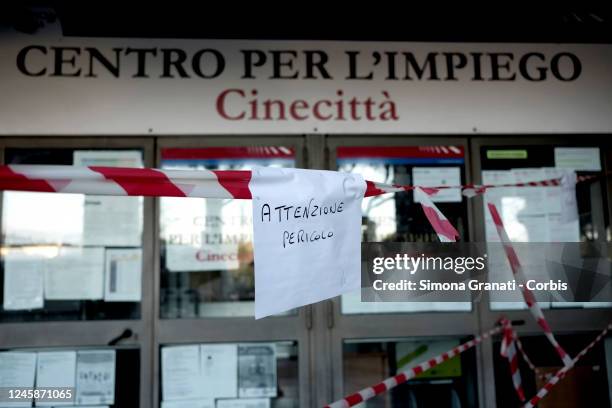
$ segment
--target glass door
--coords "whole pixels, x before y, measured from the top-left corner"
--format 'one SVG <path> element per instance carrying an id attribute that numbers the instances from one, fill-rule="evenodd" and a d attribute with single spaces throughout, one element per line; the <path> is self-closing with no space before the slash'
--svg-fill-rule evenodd
<path id="1" fill-rule="evenodd" d="M 257 399 L 254 404 L 276 407 L 310 406 L 309 371 L 309 344 L 310 306 L 255 321 L 253 316 L 254 306 L 254 275 L 251 200 L 188 198 L 163 198 L 158 200 L 159 228 L 157 245 L 159 268 L 156 285 L 158 293 L 156 309 L 156 405 L 174 406 L 183 402 L 190 403 L 195 407 L 215 401 L 216 406 L 232 406 L 233 400 L 243 398 Z M 302 137 L 266 137 L 248 136 L 237 138 L 226 136 L 218 138 L 161 138 L 158 143 L 157 164 L 161 169 L 184 169 L 208 171 L 230 171 L 249 170 L 259 166 L 304 167 L 304 141 Z"/>
<path id="2" fill-rule="evenodd" d="M 2 238 L 0 280 L 1 284 L 0 333 L 0 364 L 10 385 L 17 386 L 22 379 L 39 390 L 48 387 L 64 387 L 72 394 L 71 405 L 102 405 L 112 407 L 150 407 L 152 388 L 150 378 L 152 370 L 153 242 L 152 238 L 153 202 L 152 198 L 10 191 L 2 191 Z M 153 140 L 140 138 L 5 138 L 0 141 L 4 165 L 61 165 L 127 167 L 153 167 Z M 37 405 L 54 405 L 61 397 L 53 401 L 36 401 Z M 10 401 L 2 400 L 0 406 Z"/>
<path id="3" fill-rule="evenodd" d="M 478 319 L 471 302 L 395 302 L 373 303 L 361 302 L 359 293 L 352 293 L 326 302 L 331 333 L 332 379 L 332 392 L 334 400 L 395 374 L 411 364 L 424 361 L 463 342 L 479 330 Z M 467 139 L 426 137 L 336 137 L 328 136 L 329 169 L 361 173 L 366 180 L 391 184 L 444 185 L 459 185 L 471 181 L 468 157 Z M 472 351 L 454 359 L 394 390 L 368 401 L 367 406 L 478 406 L 478 390 L 476 378 L 478 361 L 477 352 Z M 404 192 L 365 198 L 362 209 L 363 241 L 392 242 L 437 242 L 437 237 L 411 192 Z M 458 190 L 450 189 L 434 200 L 441 210 L 458 230 L 462 240 L 469 240 L 471 233 L 470 215 L 471 207 Z"/>

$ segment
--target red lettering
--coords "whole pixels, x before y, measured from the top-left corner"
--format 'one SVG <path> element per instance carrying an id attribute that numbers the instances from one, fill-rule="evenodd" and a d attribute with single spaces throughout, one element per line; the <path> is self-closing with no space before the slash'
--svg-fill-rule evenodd
<path id="1" fill-rule="evenodd" d="M 226 112 L 225 107 L 225 100 L 227 96 L 231 93 L 236 93 L 244 99 L 245 95 L 244 91 L 237 89 L 227 89 L 220 94 L 217 99 L 216 103 L 216 107 L 217 111 L 224 119 L 231 120 L 239 120 L 244 118 L 246 112 L 242 111 L 238 116 L 231 116 Z"/>

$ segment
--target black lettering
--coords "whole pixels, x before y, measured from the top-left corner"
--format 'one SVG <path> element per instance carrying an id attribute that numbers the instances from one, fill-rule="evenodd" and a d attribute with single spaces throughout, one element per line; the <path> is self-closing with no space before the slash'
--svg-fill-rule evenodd
<path id="1" fill-rule="evenodd" d="M 455 69 L 460 69 L 464 68 L 467 64 L 467 58 L 464 54 L 460 53 L 443 53 L 446 59 L 447 71 L 447 75 L 445 80 L 455 80 L 459 79 L 455 76 Z"/>
<path id="2" fill-rule="evenodd" d="M 192 68 L 195 74 L 201 78 L 210 79 L 218 77 L 225 69 L 225 60 L 223 56 L 219 51 L 212 49 L 203 49 L 195 53 L 192 59 Z M 203 72 L 202 67 L 202 58 L 207 52 L 213 55 L 216 61 L 215 65 L 216 67 L 215 71 L 208 75 Z"/>
<path id="3" fill-rule="evenodd" d="M 516 77 L 516 73 L 512 73 L 510 76 L 502 77 L 500 75 L 500 71 L 504 70 L 509 73 L 510 69 L 510 64 L 514 57 L 512 53 L 491 53 L 489 54 L 491 61 L 491 67 L 492 75 L 490 81 L 514 81 Z M 505 63 L 501 63 L 499 59 L 501 57 L 509 58 Z"/>
<path id="4" fill-rule="evenodd" d="M 265 217 L 266 215 L 268 219 L 267 220 L 269 223 L 271 220 L 271 212 L 270 207 L 267 203 L 262 206 L 261 214 L 262 220 L 263 223 L 265 220 L 264 216 Z"/>
<path id="5" fill-rule="evenodd" d="M 519 63 L 519 71 L 522 77 L 530 81 L 542 81 L 546 79 L 547 68 L 545 66 L 541 66 L 535 67 L 539 75 L 537 76 L 532 76 L 529 71 L 528 67 L 529 61 L 532 57 L 535 57 L 541 61 L 545 63 L 545 58 L 544 54 L 540 53 L 533 52 L 525 54 L 520 60 Z"/>
<path id="6" fill-rule="evenodd" d="M 81 51 L 80 48 L 74 47 L 50 47 L 54 52 L 54 73 L 50 76 L 58 76 L 75 77 L 80 76 L 81 70 L 80 68 L 75 71 L 69 72 L 64 72 L 64 65 L 74 68 L 76 67 L 76 57 L 80 55 Z M 65 59 L 65 52 L 72 52 L 74 53 L 71 58 Z"/>
<path id="7" fill-rule="evenodd" d="M 147 78 L 149 77 L 146 72 L 146 58 L 147 54 L 151 54 L 153 56 L 157 56 L 157 48 L 144 49 L 134 48 L 127 48 L 125 52 L 126 56 L 134 52 L 137 56 L 137 72 L 131 77 L 138 78 Z"/>
<path id="8" fill-rule="evenodd" d="M 100 64 L 104 66 L 109 73 L 118 78 L 120 73 L 120 56 L 121 48 L 113 48 L 115 55 L 115 60 L 114 64 L 108 59 L 98 50 L 96 48 L 88 47 L 84 49 L 89 52 L 89 73 L 85 76 L 90 77 L 96 77 L 98 75 L 93 72 L 94 60 L 97 60 Z"/>
<path id="9" fill-rule="evenodd" d="M 573 54 L 569 53 L 559 53 L 554 56 L 551 60 L 551 66 L 550 68 L 552 73 L 558 80 L 563 81 L 572 81 L 579 77 L 582 69 L 581 63 L 579 59 Z M 562 57 L 568 57 L 572 64 L 572 74 L 566 77 L 562 75 L 559 68 L 559 64 Z"/>
<path id="10" fill-rule="evenodd" d="M 472 78 L 473 81 L 480 81 L 484 80 L 481 74 L 481 59 L 482 53 L 470 53 L 471 57 L 472 55 L 474 70 L 474 75 Z"/>
<path id="11" fill-rule="evenodd" d="M 244 56 L 244 75 L 240 78 L 247 79 L 254 79 L 255 77 L 252 72 L 254 67 L 259 67 L 263 66 L 266 60 L 266 56 L 265 53 L 259 50 L 240 50 Z M 252 59 L 255 55 L 256 60 Z"/>
<path id="12" fill-rule="evenodd" d="M 181 49 L 162 49 L 163 65 L 163 72 L 160 78 L 174 78 L 171 72 L 171 68 L 174 67 L 178 74 L 182 78 L 188 78 L 189 76 L 183 66 L 183 64 L 188 56 L 185 51 Z"/>
<path id="13" fill-rule="evenodd" d="M 304 52 L 306 60 L 306 74 L 303 79 L 316 79 L 317 77 L 314 73 L 315 69 L 318 71 L 321 78 L 327 79 L 331 79 L 331 77 L 327 70 L 325 66 L 328 61 L 328 55 L 324 51 L 316 50 L 306 50 Z"/>
<path id="14" fill-rule="evenodd" d="M 371 80 L 373 77 L 373 73 L 371 72 L 367 75 L 363 76 L 359 76 L 357 72 L 357 57 L 360 53 L 360 51 L 348 51 L 344 52 L 349 56 L 349 74 L 345 79 L 350 79 Z"/>
<path id="15" fill-rule="evenodd" d="M 269 51 L 272 55 L 272 60 L 273 74 L 268 78 L 273 79 L 294 79 L 298 77 L 298 72 L 294 71 L 292 74 L 293 68 L 293 64 L 294 60 L 297 56 L 297 52 L 293 51 L 284 50 L 280 51 Z M 283 73 L 283 68 L 288 68 L 290 72 L 283 74 Z M 284 60 L 283 57 L 286 56 L 291 58 Z"/>
<path id="16" fill-rule="evenodd" d="M 47 55 L 47 51 L 46 47 L 37 45 L 32 45 L 24 48 L 18 53 L 16 62 L 18 70 L 23 74 L 29 76 L 40 76 L 45 75 L 47 68 L 41 68 L 38 72 L 33 72 L 28 69 L 26 65 L 26 58 L 28 54 L 31 50 L 39 50 L 42 54 Z"/>
<path id="17" fill-rule="evenodd" d="M 406 63 L 406 74 L 404 79 L 409 80 L 414 79 L 410 76 L 411 68 L 415 73 L 417 78 L 422 79 L 424 75 L 426 70 L 428 70 L 429 74 L 427 78 L 429 80 L 439 80 L 436 64 L 436 57 L 439 53 L 432 52 L 428 53 L 422 65 L 420 67 L 413 53 L 409 52 L 404 52 Z"/>

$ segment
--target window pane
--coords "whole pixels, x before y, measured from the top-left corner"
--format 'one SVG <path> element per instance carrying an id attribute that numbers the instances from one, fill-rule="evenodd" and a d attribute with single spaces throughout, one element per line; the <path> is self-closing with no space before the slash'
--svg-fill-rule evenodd
<path id="1" fill-rule="evenodd" d="M 3 300 L 0 321 L 135 319 L 140 317 L 142 254 L 143 198 L 70 194 L 5 191 L 2 195 L 2 291 Z M 104 166 L 143 167 L 142 152 L 137 150 L 24 149 L 10 149 L 6 150 L 6 164 L 100 165 Z"/>
<path id="2" fill-rule="evenodd" d="M 609 374 L 612 349 L 609 338 L 601 341 L 583 357 L 568 373 L 563 379 L 542 401 L 538 406 L 543 408 L 560 407 L 610 407 L 610 387 L 612 383 Z M 524 391 L 527 397 L 535 395 L 538 390 L 544 386 L 548 378 L 562 368 L 562 362 L 546 337 L 542 336 L 521 336 L 522 346 L 537 371 L 533 372 L 525 363 L 521 357 L 517 358 Z M 493 355 L 495 375 L 495 386 L 497 407 L 502 408 L 516 407 L 521 405 L 512 384 L 508 360 L 500 357 L 500 341 L 493 344 Z M 575 356 L 594 339 L 598 332 L 556 336 L 559 342 L 570 355 Z"/>
<path id="3" fill-rule="evenodd" d="M 160 228 L 161 250 L 161 318 L 254 316 L 254 274 L 252 234 L 252 205 L 251 200 L 187 198 L 162 198 L 160 202 L 161 208 Z M 162 149 L 162 168 L 169 169 L 249 170 L 257 166 L 295 167 L 295 153 L 290 147 L 220 147 L 198 148 L 172 148 Z"/>
<path id="4" fill-rule="evenodd" d="M 69 401 L 61 401 L 61 394 L 57 395 L 58 399 L 51 401 L 37 401 L 35 406 L 56 406 L 63 405 L 119 407 L 138 407 L 140 394 L 140 350 L 136 348 L 120 348 L 106 347 L 84 348 L 75 348 L 13 349 L 0 351 L 0 366 L 3 374 L 4 386 L 14 388 L 35 388 L 40 390 L 58 387 L 65 389 L 64 398 L 70 396 Z M 2 393 L 0 406 L 4 406 L 6 396 Z M 5 404 L 9 406 L 32 406 L 31 399 L 29 405 L 17 405 Z"/>
<path id="5" fill-rule="evenodd" d="M 562 186 L 540 187 L 509 187 L 489 189 L 485 195 L 484 203 L 491 202 L 495 204 L 502 217 L 505 228 L 511 240 L 515 242 L 605 242 L 609 223 L 607 213 L 604 209 L 603 179 L 599 178 L 576 184 L 576 206 L 562 206 Z M 597 147 L 575 148 L 568 148 L 550 145 L 515 145 L 511 146 L 481 146 L 482 168 L 482 184 L 509 184 L 552 179 L 562 177 L 565 171 L 574 171 L 578 175 L 589 175 L 602 177 L 600 152 Z M 554 308 L 581 307 L 586 308 L 611 307 L 612 303 L 604 302 L 560 302 L 559 301 L 538 302 L 544 308 Z M 502 250 L 489 253 L 489 268 L 504 268 L 496 273 L 504 273 L 510 280 L 512 275 Z M 495 301 L 495 293 L 491 292 L 491 310 L 512 310 L 527 309 L 523 300 L 517 302 Z M 488 210 L 484 207 L 486 241 L 491 242 L 499 242 L 499 238 Z M 522 298 L 517 292 L 517 300 Z"/>
<path id="6" fill-rule="evenodd" d="M 405 185 L 410 184 L 433 185 L 461 185 L 465 180 L 465 163 L 463 146 L 423 146 L 383 147 L 369 146 L 367 147 L 337 147 L 337 166 L 339 171 L 360 173 L 368 181 Z M 438 238 L 425 217 L 419 204 L 415 203 L 411 191 L 364 198 L 362 205 L 363 218 L 362 223 L 362 241 L 381 242 L 437 242 Z M 382 302 L 372 303 L 360 301 L 361 296 L 359 292 L 341 296 L 342 312 L 346 314 L 443 311 L 471 311 L 471 302 Z M 435 199 L 436 204 L 458 230 L 463 240 L 467 240 L 467 207 L 459 189 L 449 189 L 444 191 L 444 195 Z"/>
<path id="7" fill-rule="evenodd" d="M 295 341 L 275 342 L 225 343 L 212 343 L 181 345 L 169 345 L 161 347 L 161 391 L 162 405 L 169 405 L 174 401 L 193 401 L 193 407 L 199 407 L 198 403 L 214 401 L 217 407 L 230 406 L 237 399 L 251 399 L 255 406 L 267 406 L 288 408 L 299 406 L 298 345 Z"/>
<path id="8" fill-rule="evenodd" d="M 349 394 L 378 383 L 387 378 L 432 358 L 455 347 L 468 339 L 448 338 L 410 338 L 398 340 L 346 340 L 343 345 L 344 385 L 344 395 Z M 427 371 L 407 382 L 366 402 L 365 407 L 470 407 L 477 406 L 476 374 L 476 361 L 474 348 L 465 352 Z"/>

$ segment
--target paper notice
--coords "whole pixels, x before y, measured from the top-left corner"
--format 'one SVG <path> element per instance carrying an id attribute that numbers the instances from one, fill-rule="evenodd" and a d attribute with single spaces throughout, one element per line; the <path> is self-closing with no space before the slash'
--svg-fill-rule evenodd
<path id="1" fill-rule="evenodd" d="M 35 379 L 37 355 L 33 352 L 0 352 L 0 388 L 3 401 L 7 400 L 9 389 L 20 388 L 33 388 L 35 383 Z M 13 402 L 0 402 L 0 406 L 5 407 L 32 407 L 32 400 L 27 401 Z"/>
<path id="2" fill-rule="evenodd" d="M 415 167 L 412 169 L 413 185 L 423 187 L 454 186 L 460 186 L 461 182 L 460 167 Z M 430 197 L 433 202 L 462 202 L 461 188 L 449 188 L 447 189 L 441 189 L 435 194 Z M 416 195 L 415 202 L 419 202 Z"/>
<path id="3" fill-rule="evenodd" d="M 84 202 L 83 245 L 102 246 L 140 246 L 142 234 L 142 197 L 122 197 L 87 195 Z M 76 150 L 74 154 L 74 166 L 132 167 L 134 168 L 143 167 L 141 151 Z"/>
<path id="4" fill-rule="evenodd" d="M 260 318 L 337 296 L 360 288 L 361 205 L 366 185 L 360 175 L 327 171 L 272 168 L 260 168 L 253 171 L 249 187 L 253 197 L 253 209 L 255 264 L 255 317 Z"/>
<path id="5" fill-rule="evenodd" d="M 41 256 L 33 254 L 28 254 L 18 249 L 8 248 L 4 256 L 4 274 L 3 307 L 6 310 L 25 310 L 43 308 L 44 263 L 45 259 Z"/>
<path id="6" fill-rule="evenodd" d="M 231 398 L 237 396 L 238 366 L 237 344 L 204 344 L 200 346 L 201 372 L 202 379 L 201 384 L 203 397 L 208 398 Z"/>
<path id="7" fill-rule="evenodd" d="M 74 390 L 76 383 L 76 351 L 63 351 L 59 352 L 39 352 L 37 361 L 36 388 L 66 387 Z M 47 406 L 74 405 L 74 400 L 65 402 L 50 402 L 36 401 L 36 406 Z"/>
<path id="8" fill-rule="evenodd" d="M 554 149 L 555 167 L 562 168 L 572 169 L 576 171 L 601 171 L 600 149 L 596 147 L 578 148 L 570 148 L 558 147 Z"/>
<path id="9" fill-rule="evenodd" d="M 76 379 L 76 404 L 114 404 L 115 392 L 115 367 L 116 355 L 115 350 L 85 350 L 77 352 Z"/>
<path id="10" fill-rule="evenodd" d="M 103 298 L 104 268 L 104 248 L 72 248 L 62 247 L 55 258 L 50 259 L 46 262 L 45 281 L 45 298 L 49 300 L 98 300 Z"/>
<path id="11" fill-rule="evenodd" d="M 141 280 L 142 270 L 142 249 L 137 248 L 135 249 L 107 249 L 105 255 L 105 281 L 104 300 L 110 302 L 120 301 L 121 302 L 137 302 L 141 300 L 141 290 L 142 284 Z"/>
<path id="12" fill-rule="evenodd" d="M 162 399 L 166 401 L 196 399 L 201 398 L 201 390 L 203 385 L 201 381 L 200 372 L 199 345 L 190 345 L 188 346 L 168 346 L 162 348 Z"/>
<path id="13" fill-rule="evenodd" d="M 277 393 L 276 351 L 275 344 L 255 344 L 242 344 L 238 346 L 238 394 L 240 398 L 257 397 L 276 397 Z"/>
<path id="14" fill-rule="evenodd" d="M 215 408 L 215 399 L 198 399 L 196 400 L 189 400 L 167 401 L 162 401 L 161 408 Z"/>
<path id="15" fill-rule="evenodd" d="M 217 400 L 216 404 L 216 408 L 270 408 L 270 398 L 242 398 L 240 399 L 221 399 Z"/>

